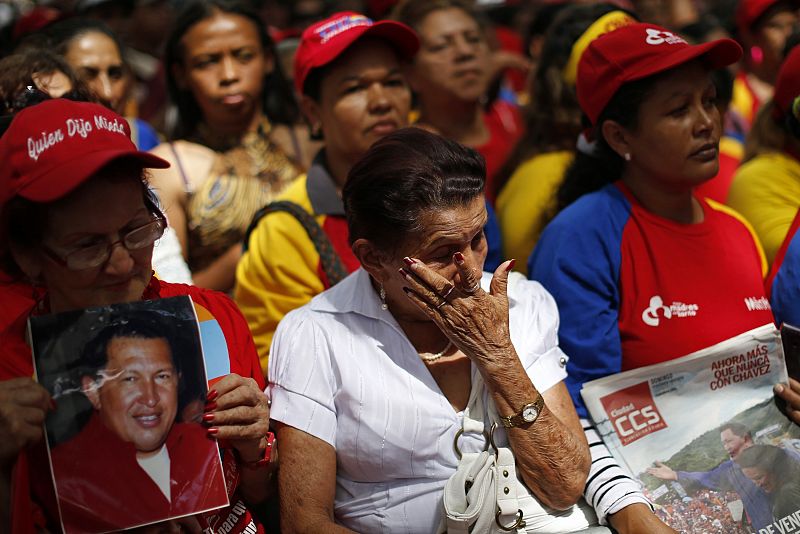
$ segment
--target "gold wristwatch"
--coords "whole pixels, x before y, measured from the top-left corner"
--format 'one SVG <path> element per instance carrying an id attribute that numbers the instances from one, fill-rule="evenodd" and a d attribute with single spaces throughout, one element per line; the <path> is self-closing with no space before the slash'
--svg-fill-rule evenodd
<path id="1" fill-rule="evenodd" d="M 509 416 L 501 416 L 500 421 L 505 428 L 510 428 L 532 423 L 539 417 L 544 407 L 544 400 L 541 395 L 542 394 L 537 393 L 537 397 L 533 402 L 523 405 L 518 412 Z"/>

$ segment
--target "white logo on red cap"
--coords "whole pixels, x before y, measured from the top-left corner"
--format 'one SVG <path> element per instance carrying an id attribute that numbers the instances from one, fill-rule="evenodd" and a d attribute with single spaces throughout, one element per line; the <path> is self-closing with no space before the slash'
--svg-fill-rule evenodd
<path id="1" fill-rule="evenodd" d="M 663 31 L 651 28 L 647 28 L 646 31 L 647 34 L 646 43 L 651 45 L 670 44 L 688 44 L 683 38 L 667 31 Z"/>
<path id="2" fill-rule="evenodd" d="M 105 117 L 100 115 L 94 115 L 93 119 L 94 127 L 90 121 L 80 118 L 70 118 L 65 120 L 66 132 L 66 136 L 71 138 L 77 136 L 85 140 L 95 129 L 121 134 L 127 137 L 125 129 L 122 123 L 116 118 L 112 121 Z M 49 133 L 42 131 L 39 137 L 28 137 L 27 141 L 28 153 L 29 157 L 35 161 L 45 152 L 65 139 L 63 128 L 59 128 Z"/>
<path id="3" fill-rule="evenodd" d="M 369 26 L 373 25 L 373 21 L 367 17 L 362 15 L 348 15 L 334 20 L 318 28 L 316 32 L 319 36 L 323 44 L 332 38 L 354 27 L 363 26 Z"/>

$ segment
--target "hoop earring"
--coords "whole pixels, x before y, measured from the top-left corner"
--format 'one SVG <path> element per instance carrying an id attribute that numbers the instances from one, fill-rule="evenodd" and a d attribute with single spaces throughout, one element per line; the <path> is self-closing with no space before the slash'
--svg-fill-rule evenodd
<path id="1" fill-rule="evenodd" d="M 381 309 L 384 310 L 388 310 L 388 305 L 386 301 L 386 293 L 382 283 L 380 286 L 379 292 L 379 296 L 381 301 Z"/>

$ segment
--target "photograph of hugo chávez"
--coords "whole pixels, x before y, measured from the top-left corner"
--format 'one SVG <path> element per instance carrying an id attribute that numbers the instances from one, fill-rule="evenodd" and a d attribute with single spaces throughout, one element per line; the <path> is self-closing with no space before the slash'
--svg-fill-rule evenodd
<path id="1" fill-rule="evenodd" d="M 29 328 L 37 378 L 55 400 L 57 409 L 49 414 L 45 425 L 49 455 L 64 532 L 99 533 L 135 527 L 219 508 L 228 504 L 218 445 L 207 434 L 200 421 L 206 399 L 207 383 L 196 315 L 189 296 L 94 308 L 31 318 Z"/>

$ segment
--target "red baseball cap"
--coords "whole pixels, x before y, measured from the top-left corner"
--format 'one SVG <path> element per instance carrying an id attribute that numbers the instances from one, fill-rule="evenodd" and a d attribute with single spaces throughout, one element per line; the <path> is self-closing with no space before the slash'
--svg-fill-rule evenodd
<path id="1" fill-rule="evenodd" d="M 329 64 L 337 58 L 350 46 L 360 38 L 367 35 L 383 39 L 393 45 L 401 57 L 406 60 L 412 59 L 419 47 L 419 40 L 415 32 L 408 26 L 399 22 L 386 20 L 376 22 L 361 14 L 353 12 L 340 12 L 307 28 L 303 33 L 295 56 L 294 69 L 294 83 L 299 94 L 303 94 L 303 86 L 309 74 L 313 69 Z"/>
<path id="2" fill-rule="evenodd" d="M 736 10 L 735 15 L 736 26 L 740 33 L 746 32 L 751 30 L 756 21 L 771 7 L 782 2 L 789 4 L 797 4 L 797 0 L 739 0 Z"/>
<path id="3" fill-rule="evenodd" d="M 711 69 L 717 69 L 736 62 L 742 55 L 742 48 L 733 39 L 722 39 L 698 45 L 690 45 L 681 37 L 661 27 L 646 23 L 634 23 L 605 34 L 594 40 L 583 53 L 579 62 L 576 86 L 578 98 L 581 108 L 594 125 L 606 106 L 623 84 L 637 80 L 675 68 L 697 58 L 703 58 Z"/>
<path id="4" fill-rule="evenodd" d="M 106 165 L 120 158 L 129 158 L 146 168 L 168 168 L 169 162 L 146 152 L 139 152 L 130 138 L 130 129 L 126 120 L 112 111 L 99 104 L 61 99 L 53 99 L 25 108 L 16 115 L 0 140 L 0 206 L 17 195 L 35 202 L 49 202 L 61 198 L 81 184 Z"/>
<path id="5" fill-rule="evenodd" d="M 794 101 L 800 94 L 800 46 L 795 46 L 790 52 L 781 65 L 776 81 L 773 98 L 774 104 L 773 115 L 776 119 L 781 120 L 789 113 L 793 105 Z"/>

